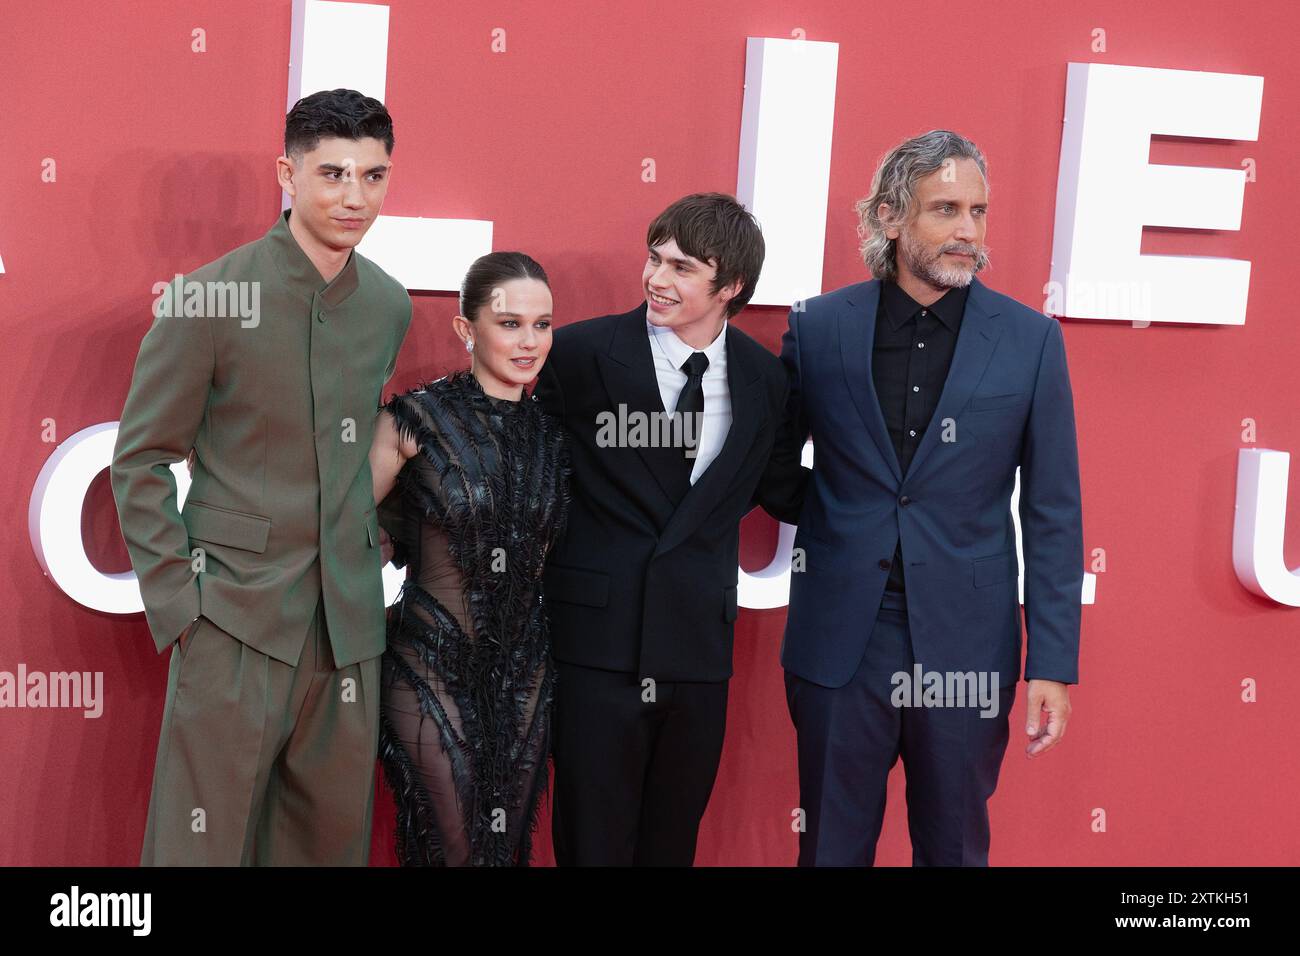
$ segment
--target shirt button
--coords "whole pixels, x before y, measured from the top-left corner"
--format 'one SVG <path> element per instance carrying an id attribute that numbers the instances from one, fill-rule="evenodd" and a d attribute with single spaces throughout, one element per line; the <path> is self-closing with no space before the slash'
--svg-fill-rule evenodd
<path id="1" fill-rule="evenodd" d="M 912 501 L 909 496 L 904 495 L 899 499 L 899 503 L 903 506 L 908 506 Z"/>
<path id="2" fill-rule="evenodd" d="M 879 559 L 878 565 L 881 570 L 887 570 L 890 568 L 891 564 L 890 560 L 886 559 Z"/>
<path id="3" fill-rule="evenodd" d="M 915 392 L 919 392 L 919 387 L 917 386 L 913 386 L 912 391 Z"/>
<path id="4" fill-rule="evenodd" d="M 317 318 L 322 323 L 326 321 L 326 313 L 322 311 L 317 314 Z"/>
<path id="5" fill-rule="evenodd" d="M 916 431 L 914 430 L 909 430 L 909 436 L 910 436 L 914 437 L 916 435 Z"/>
<path id="6" fill-rule="evenodd" d="M 922 309 L 921 314 L 923 317 L 928 315 L 928 314 L 927 310 L 923 310 Z"/>
<path id="7" fill-rule="evenodd" d="M 919 342 L 917 347 L 923 349 L 925 346 L 924 342 Z"/>

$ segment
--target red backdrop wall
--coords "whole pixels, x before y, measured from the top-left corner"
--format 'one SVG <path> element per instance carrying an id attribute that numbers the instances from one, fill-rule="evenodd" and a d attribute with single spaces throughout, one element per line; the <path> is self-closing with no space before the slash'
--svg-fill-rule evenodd
<path id="1" fill-rule="evenodd" d="M 1080 435 L 1086 551 L 1106 550 L 1095 604 L 1084 608 L 1081 675 L 1068 734 L 1054 753 L 1031 763 L 1023 754 L 1024 700 L 1011 715 L 1013 736 L 992 808 L 993 864 L 1279 864 L 1300 862 L 1300 761 L 1286 722 L 1300 670 L 1296 612 L 1251 595 L 1236 582 L 1230 562 L 1235 476 L 1243 417 L 1257 421 L 1259 448 L 1300 449 L 1293 373 L 1300 351 L 1293 293 L 1296 127 L 1300 96 L 1293 42 L 1300 15 L 1279 0 L 1241 8 L 1216 2 L 935 5 L 731 0 L 714 3 L 437 3 L 392 0 L 387 94 L 398 137 L 386 214 L 494 219 L 496 248 L 528 250 L 550 271 L 561 323 L 636 305 L 646 223 L 670 201 L 690 191 L 735 191 L 746 36 L 789 37 L 795 29 L 841 44 L 823 289 L 863 280 L 852 211 L 882 153 L 904 137 L 939 126 L 972 136 L 991 162 L 990 285 L 1040 308 L 1047 279 L 1067 62 L 1082 61 L 1264 75 L 1263 116 L 1258 143 L 1155 141 L 1152 161 L 1232 167 L 1256 159 L 1240 233 L 1148 229 L 1142 250 L 1252 259 L 1248 320 L 1237 328 L 1064 322 Z M 0 10 L 0 88 L 5 96 L 0 173 L 0 317 L 4 334 L 0 509 L 10 530 L 0 544 L 0 669 L 103 671 L 106 705 L 99 720 L 66 710 L 0 709 L 0 864 L 134 864 L 139 857 L 168 663 L 154 652 L 142 615 L 116 618 L 78 606 L 42 575 L 24 528 L 33 481 L 56 445 L 42 440 L 43 419 L 55 419 L 58 440 L 120 414 L 138 344 L 150 321 L 151 286 L 264 234 L 281 205 L 273 164 L 282 140 L 290 30 L 290 0 L 197 3 L 68 1 Z M 699 846 L 699 864 L 789 864 L 794 861 L 795 753 L 778 660 L 785 610 L 741 611 L 726 749 Z M 450 328 L 453 295 L 416 294 L 415 317 L 391 390 L 463 363 Z M 129 569 L 105 473 L 93 486 L 82 517 L 95 563 L 107 572 Z M 901 768 L 895 768 L 879 863 L 910 862 Z M 760 514 L 743 525 L 746 568 L 768 563 L 776 525 Z M 750 307 L 737 323 L 776 351 L 786 310 Z M 380 792 L 373 862 L 391 862 L 391 802 Z M 1287 532 L 1287 565 L 1300 564 L 1300 520 Z M 507 53 L 490 52 L 493 28 L 507 29 Z M 190 52 L 194 27 L 207 31 L 207 52 Z M 1258 681 L 1258 702 L 1241 701 L 1243 679 Z M 657 182 L 641 181 L 643 158 L 656 159 Z M 44 159 L 57 161 L 57 181 L 42 182 Z M 1093 52 L 1093 29 L 1106 30 L 1107 51 Z"/>

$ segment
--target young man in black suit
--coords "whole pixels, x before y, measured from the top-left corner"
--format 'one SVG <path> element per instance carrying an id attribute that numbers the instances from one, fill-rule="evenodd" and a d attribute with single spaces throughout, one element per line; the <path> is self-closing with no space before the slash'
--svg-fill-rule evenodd
<path id="1" fill-rule="evenodd" d="M 731 196 L 712 193 L 686 196 L 669 207 L 649 225 L 641 302 L 634 310 L 559 327 L 534 395 L 564 423 L 573 463 L 572 500 L 566 536 L 549 557 L 544 584 L 557 671 L 553 750 L 555 769 L 553 837 L 560 865 L 692 865 L 698 829 L 713 786 L 723 743 L 737 601 L 739 520 L 757 503 L 781 520 L 796 523 L 806 476 L 791 445 L 773 458 L 774 436 L 783 425 L 789 385 L 779 358 L 730 323 L 753 295 L 764 257 L 764 241 L 755 219 Z M 656 428 L 674 417 L 678 429 Z"/>

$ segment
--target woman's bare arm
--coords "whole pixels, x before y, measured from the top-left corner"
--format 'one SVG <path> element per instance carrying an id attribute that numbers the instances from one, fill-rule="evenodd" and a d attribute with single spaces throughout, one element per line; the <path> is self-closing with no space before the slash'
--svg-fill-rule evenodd
<path id="1" fill-rule="evenodd" d="M 369 457 L 372 474 L 374 499 L 376 503 L 382 502 L 392 489 L 398 475 L 406 461 L 418 453 L 418 446 L 413 438 L 400 436 L 392 413 L 383 409 L 378 415 Z"/>

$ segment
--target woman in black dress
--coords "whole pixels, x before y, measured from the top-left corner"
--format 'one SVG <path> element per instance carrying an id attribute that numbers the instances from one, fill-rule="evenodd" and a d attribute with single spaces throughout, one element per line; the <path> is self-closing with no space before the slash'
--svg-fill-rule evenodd
<path id="1" fill-rule="evenodd" d="M 407 580 L 390 614 L 381 693 L 380 759 L 397 804 L 397 852 L 402 865 L 528 865 L 539 798 L 546 788 L 553 675 L 541 584 L 544 559 L 563 528 L 568 503 L 561 429 L 523 390 L 537 376 L 550 348 L 552 299 L 545 272 L 522 252 L 500 252 L 478 258 L 464 279 L 454 328 L 471 354 L 471 367 L 392 398 L 382 409 L 370 457 L 376 501 L 383 501 L 396 482 L 401 514 L 393 545 L 407 563 Z"/>

